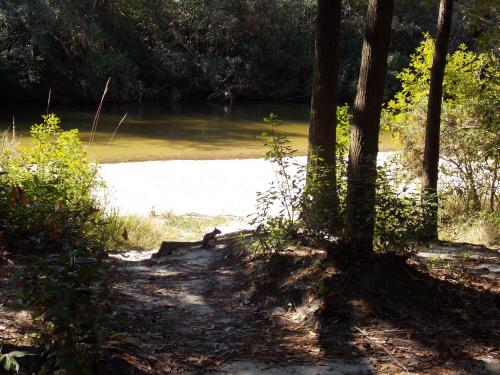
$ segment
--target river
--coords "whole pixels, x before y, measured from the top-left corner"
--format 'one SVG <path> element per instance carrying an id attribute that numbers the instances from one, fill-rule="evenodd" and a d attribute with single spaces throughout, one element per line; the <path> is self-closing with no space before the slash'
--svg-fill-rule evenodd
<path id="1" fill-rule="evenodd" d="M 281 129 L 287 132 L 293 148 L 297 149 L 297 155 L 305 155 L 307 148 L 309 106 L 301 104 L 263 103 L 238 103 L 231 106 L 203 103 L 123 105 L 112 105 L 105 102 L 98 124 L 94 142 L 88 148 L 89 154 L 104 163 L 112 163 L 130 161 L 169 160 L 245 159 L 262 157 L 265 152 L 265 132 L 269 133 L 270 126 L 262 120 L 271 113 L 277 114 L 283 122 Z M 46 112 L 45 104 L 35 105 L 31 104 L 0 109 L 0 131 L 10 128 L 14 116 L 17 135 L 21 136 L 21 143 L 26 145 L 29 141 L 28 131 L 31 124 L 40 122 L 40 115 Z M 96 110 L 95 106 L 69 106 L 55 105 L 49 110 L 61 117 L 63 129 L 77 128 L 83 144 L 87 145 Z M 390 151 L 396 148 L 389 134 L 383 132 L 381 136 L 380 151 Z M 113 134 L 125 113 L 127 115 L 111 141 Z"/>

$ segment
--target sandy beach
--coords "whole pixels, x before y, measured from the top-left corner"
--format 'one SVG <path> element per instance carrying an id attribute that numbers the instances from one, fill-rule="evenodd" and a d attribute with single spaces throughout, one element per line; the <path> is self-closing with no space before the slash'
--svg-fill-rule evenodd
<path id="1" fill-rule="evenodd" d="M 235 160 L 180 160 L 133 162 L 101 165 L 101 175 L 108 186 L 107 193 L 108 207 L 113 207 L 124 213 L 147 215 L 153 210 L 156 214 L 171 211 L 177 214 L 196 214 L 212 216 L 220 215 L 242 217 L 255 213 L 256 193 L 266 190 L 275 177 L 271 163 L 261 159 L 237 159 Z M 379 153 L 379 163 L 384 162 L 391 153 Z M 296 157 L 295 161 L 302 165 L 306 164 L 306 157 Z"/>
<path id="2" fill-rule="evenodd" d="M 212 216 L 222 215 L 242 217 L 255 213 L 255 202 L 257 192 L 266 190 L 274 177 L 272 165 L 263 159 L 243 159 L 239 160 L 179 160 L 157 161 L 105 164 L 101 165 L 101 174 L 108 187 L 108 204 L 123 213 L 148 214 L 153 210 L 158 214 L 164 212 L 171 211 L 177 214 L 196 214 Z M 306 157 L 296 157 L 297 161 L 302 164 L 306 164 Z"/>

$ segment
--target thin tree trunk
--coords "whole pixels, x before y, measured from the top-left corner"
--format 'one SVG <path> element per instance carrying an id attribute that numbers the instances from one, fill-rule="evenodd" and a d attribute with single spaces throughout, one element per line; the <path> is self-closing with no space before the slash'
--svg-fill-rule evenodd
<path id="1" fill-rule="evenodd" d="M 498 176 L 498 170 L 499 166 L 497 161 L 495 161 L 492 179 L 490 191 L 489 206 L 490 211 L 492 214 L 495 210 L 495 206 L 496 188 Z"/>
<path id="2" fill-rule="evenodd" d="M 351 128 L 351 137 L 349 153 L 348 176 L 348 186 L 346 206 L 346 216 L 345 239 L 349 246 L 358 251 L 372 252 L 375 218 L 375 200 L 377 172 L 376 168 L 381 110 L 382 106 L 389 45 L 393 10 L 393 0 L 369 0 L 361 64 L 356 97 L 353 110 L 353 122 Z"/>
<path id="3" fill-rule="evenodd" d="M 312 174 L 321 163 L 330 168 L 331 172 L 327 177 L 329 181 L 328 188 L 334 192 L 336 188 L 336 177 L 335 173 L 336 157 L 336 125 L 337 91 L 338 73 L 339 69 L 341 0 L 318 0 L 315 40 L 315 58 L 312 91 L 309 137 L 308 172 Z M 324 192 L 330 195 L 331 192 Z"/>
<path id="4" fill-rule="evenodd" d="M 443 84 L 448 46 L 452 19 L 453 0 L 441 0 L 438 20 L 437 33 L 437 38 L 431 71 L 430 86 L 425 134 L 425 141 L 423 161 L 422 192 L 422 200 L 425 211 L 423 217 L 424 220 L 423 237 L 428 240 L 437 240 L 438 236 L 438 199 L 437 192 L 438 172 L 440 148 L 440 122 L 443 91 Z"/>

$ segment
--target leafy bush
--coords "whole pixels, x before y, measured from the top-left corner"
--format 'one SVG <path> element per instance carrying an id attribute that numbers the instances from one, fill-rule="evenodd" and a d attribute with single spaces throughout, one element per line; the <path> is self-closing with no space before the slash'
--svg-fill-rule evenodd
<path id="1" fill-rule="evenodd" d="M 327 177 L 332 171 L 319 158 L 315 164 L 314 173 L 308 173 L 306 165 L 300 163 L 295 159 L 296 151 L 290 145 L 287 133 L 279 131 L 280 121 L 276 115 L 272 114 L 263 121 L 270 123 L 271 129 L 270 137 L 266 143 L 268 150 L 265 156 L 266 160 L 272 163 L 275 175 L 275 179 L 266 192 L 258 193 L 257 204 L 257 214 L 251 224 L 259 223 L 258 240 L 254 244 L 254 251 L 270 254 L 281 251 L 287 246 L 301 240 L 314 244 L 318 244 L 331 236 L 340 234 L 343 220 L 342 211 L 338 209 L 337 195 L 343 195 L 344 184 L 340 183 L 336 188 L 330 187 L 330 181 Z M 342 173 L 346 171 L 345 154 L 348 135 L 349 118 L 348 107 L 344 106 L 339 108 L 337 113 L 339 126 L 337 142 L 338 164 L 339 179 L 343 178 Z"/>
<path id="2" fill-rule="evenodd" d="M 376 218 L 374 232 L 374 238 L 375 250 L 383 252 L 393 252 L 405 254 L 414 250 L 419 241 L 419 237 L 422 227 L 422 219 L 421 221 L 422 210 L 418 198 L 415 194 L 408 192 L 406 188 L 399 185 L 391 172 L 391 168 L 387 164 L 378 168 L 377 175 L 376 208 Z"/>
<path id="3" fill-rule="evenodd" d="M 33 318 L 42 318 L 48 328 L 43 336 L 47 357 L 46 370 L 61 369 L 68 373 L 92 373 L 93 357 L 97 351 L 97 345 L 113 325 L 109 299 L 111 275 L 108 265 L 101 260 L 107 256 L 105 248 L 105 236 L 101 229 L 107 221 L 92 192 L 102 184 L 97 175 L 97 165 L 89 161 L 78 139 L 77 131 L 62 131 L 59 126 L 59 119 L 54 115 L 43 116 L 43 124 L 34 125 L 31 131 L 32 146 L 24 149 L 13 147 L 3 148 L 0 157 L 0 212 L 0 231 L 7 250 L 20 253 L 25 260 L 17 275 L 20 296 L 34 308 Z"/>
<path id="4" fill-rule="evenodd" d="M 58 118 L 53 115 L 43 116 L 43 124 L 34 125 L 31 131 L 32 142 L 31 147 L 24 149 L 13 147 L 4 149 L 0 157 L 1 184 L 3 188 L 0 192 L 0 204 L 3 214 L 0 223 L 9 250 L 44 251 L 58 251 L 61 247 L 61 238 L 70 232 L 88 236 L 98 236 L 97 230 L 99 221 L 103 219 L 96 200 L 92 195 L 92 191 L 103 184 L 97 174 L 97 164 L 89 162 L 78 138 L 77 130 L 61 131 Z"/>
<path id="5" fill-rule="evenodd" d="M 492 212 L 497 209 L 500 165 L 500 122 L 498 118 L 498 107 L 500 99 L 500 70 L 497 57 L 488 53 L 475 53 L 470 51 L 463 45 L 448 57 L 443 86 L 444 92 L 441 127 L 441 155 L 440 172 L 442 176 L 440 189 L 445 193 L 452 193 L 461 203 L 461 212 L 479 211 L 487 208 Z M 409 67 L 398 74 L 403 88 L 389 104 L 384 116 L 386 122 L 397 136 L 403 147 L 402 162 L 410 173 L 408 177 L 415 177 L 421 174 L 425 118 L 427 110 L 428 92 L 434 47 L 434 41 L 427 35 L 411 59 Z"/>
<path id="6" fill-rule="evenodd" d="M 67 373 L 89 374 L 93 373 L 97 358 L 98 346 L 110 333 L 114 326 L 111 297 L 111 287 L 112 275 L 107 264 L 101 261 L 107 256 L 102 247 L 88 240 L 77 237 L 69 237 L 62 239 L 62 248 L 60 252 L 27 259 L 26 266 L 21 267 L 18 276 L 19 280 L 20 296 L 34 307 L 33 319 L 42 318 L 47 325 L 47 329 L 41 337 L 48 360 L 44 366 L 45 370 L 62 369 Z"/>
<path id="7" fill-rule="evenodd" d="M 259 252 L 272 253 L 282 251 L 291 240 L 297 237 L 299 226 L 299 216 L 301 211 L 305 173 L 305 167 L 293 159 L 296 152 L 291 146 L 286 132 L 278 132 L 281 122 L 274 113 L 263 120 L 271 125 L 271 137 L 265 142 L 268 149 L 264 158 L 273 164 L 275 178 L 266 192 L 258 193 L 257 202 L 257 214 L 251 224 L 259 224 L 259 240 L 256 244 L 255 250 Z"/>
<path id="8" fill-rule="evenodd" d="M 307 175 L 307 167 L 293 159 L 296 151 L 291 148 L 286 133 L 277 131 L 281 123 L 274 114 L 265 119 L 271 126 L 271 138 L 266 142 L 269 149 L 265 158 L 273 164 L 276 177 L 267 191 L 257 195 L 257 213 L 252 224 L 259 224 L 257 239 L 251 247 L 257 253 L 272 254 L 284 250 L 287 246 L 301 241 L 314 245 L 342 236 L 345 211 L 345 200 L 347 189 L 347 151 L 349 136 L 349 118 L 348 107 L 339 107 L 337 113 L 337 163 L 336 167 L 337 183 L 334 189 L 329 187 L 329 180 L 323 177 L 332 172 L 321 163 L 316 163 L 319 167 L 315 168 L 314 174 Z M 418 239 L 417 235 L 421 225 L 421 208 L 416 198 L 399 185 L 397 179 L 388 172 L 393 166 L 378 167 L 375 237 L 375 248 L 380 251 L 405 253 L 412 250 Z"/>

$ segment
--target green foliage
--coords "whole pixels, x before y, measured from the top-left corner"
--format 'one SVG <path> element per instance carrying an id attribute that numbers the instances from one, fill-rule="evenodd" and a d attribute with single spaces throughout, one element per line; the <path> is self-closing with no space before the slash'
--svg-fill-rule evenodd
<path id="1" fill-rule="evenodd" d="M 13 351 L 8 353 L 2 354 L 1 353 L 1 346 L 0 348 L 0 365 L 3 364 L 4 369 L 7 371 L 12 371 L 19 372 L 20 368 L 20 366 L 17 360 L 19 358 L 21 358 L 27 355 L 27 353 L 20 351 Z"/>
<path id="2" fill-rule="evenodd" d="M 3 188 L 0 192 L 0 209 L 4 214 L 0 220 L 0 227 L 4 234 L 5 240 L 10 250 L 43 251 L 58 251 L 61 247 L 60 239 L 65 235 L 80 233 L 90 236 L 98 236 L 96 229 L 103 218 L 95 198 L 91 192 L 102 184 L 97 175 L 97 165 L 88 161 L 84 151 L 80 144 L 76 130 L 68 131 L 61 131 L 58 118 L 54 115 L 44 116 L 42 124 L 34 125 L 31 131 L 32 143 L 31 147 L 25 149 L 5 148 L 0 156 L 1 184 Z"/>
<path id="3" fill-rule="evenodd" d="M 179 100 L 185 98 L 201 98 L 231 90 L 234 95 L 261 99 L 302 98 L 309 96 L 312 67 L 314 22 L 317 0 L 249 0 L 227 1 L 203 0 L 123 0 L 91 1 L 69 0 L 2 0 L 0 4 L 0 85 L 3 89 L 0 95 L 3 99 L 43 99 L 51 87 L 55 98 L 64 101 L 98 100 L 108 76 L 112 78 L 108 99 L 126 101 L 153 99 Z M 399 86 L 393 75 L 407 63 L 407 56 L 415 47 L 421 32 L 435 29 L 435 14 L 426 2 L 399 0 L 395 7 L 393 48 L 390 52 L 388 90 L 392 94 Z M 343 4 L 343 21 L 342 61 L 339 86 L 340 102 L 351 102 L 355 96 L 366 10 L 366 0 L 345 0 Z M 468 34 L 475 34 L 486 12 L 480 11 L 471 27 L 461 28 L 454 39 L 463 41 Z M 467 23 L 471 17 L 463 17 L 463 12 L 457 8 L 457 18 Z"/>
<path id="4" fill-rule="evenodd" d="M 275 178 L 267 191 L 263 193 L 258 193 L 257 202 L 257 214 L 252 223 L 260 225 L 259 235 L 260 239 L 255 250 L 267 253 L 273 253 L 281 251 L 297 236 L 299 225 L 299 217 L 301 210 L 303 191 L 303 183 L 305 176 L 305 168 L 293 159 L 296 151 L 290 146 L 287 133 L 278 131 L 281 122 L 275 114 L 271 114 L 263 120 L 271 125 L 271 137 L 265 142 L 268 149 L 265 156 L 265 160 L 272 162 Z"/>
<path id="5" fill-rule="evenodd" d="M 107 220 L 92 193 L 102 184 L 97 175 L 97 165 L 88 161 L 85 152 L 79 142 L 77 131 L 62 131 L 59 126 L 59 119 L 53 115 L 43 116 L 43 123 L 33 126 L 31 132 L 32 146 L 24 149 L 4 148 L 0 157 L 0 212 L 0 229 L 6 250 L 20 253 L 24 259 L 17 275 L 18 294 L 34 309 L 33 318 L 43 320 L 46 327 L 43 337 L 48 360 L 45 366 L 45 370 L 61 369 L 68 373 L 91 373 L 98 345 L 112 327 L 112 314 L 110 298 L 111 273 L 108 264 L 102 261 L 107 255 L 105 248 L 105 236 L 102 230 Z"/>
<path id="6" fill-rule="evenodd" d="M 374 236 L 375 250 L 383 252 L 394 252 L 404 254 L 414 251 L 418 242 L 422 227 L 422 219 L 421 221 L 422 210 L 416 196 L 397 184 L 395 179 L 390 171 L 395 165 L 386 165 L 377 169 L 376 213 L 376 218 L 374 232 Z"/>
<path id="7" fill-rule="evenodd" d="M 267 191 L 258 194 L 257 203 L 258 211 L 252 223 L 259 224 L 257 239 L 251 246 L 253 252 L 271 254 L 282 251 L 288 246 L 299 243 L 318 245 L 327 240 L 342 237 L 345 211 L 345 200 L 347 189 L 347 149 L 349 137 L 349 124 L 350 118 L 348 106 L 337 108 L 337 182 L 334 192 L 327 179 L 323 177 L 333 172 L 319 162 L 314 174 L 307 175 L 307 167 L 294 159 L 295 151 L 290 147 L 286 132 L 277 132 L 281 123 L 273 113 L 265 121 L 271 124 L 271 137 L 266 143 L 269 148 L 265 158 L 273 164 L 276 177 Z M 401 187 L 397 178 L 388 172 L 393 166 L 378 167 L 375 236 L 375 247 L 378 251 L 389 252 L 407 253 L 413 250 L 418 240 L 418 235 L 421 225 L 421 208 L 413 194 Z"/>
<path id="8" fill-rule="evenodd" d="M 273 166 L 275 178 L 266 192 L 258 193 L 257 204 L 257 214 L 252 223 L 260 225 L 258 232 L 258 240 L 254 244 L 254 251 L 270 254 L 284 250 L 288 245 L 302 241 L 317 244 L 332 236 L 340 234 L 343 221 L 342 213 L 337 206 L 337 195 L 344 195 L 345 184 L 341 183 L 334 187 L 330 187 L 330 181 L 327 177 L 332 171 L 319 160 L 313 174 L 307 172 L 307 166 L 295 160 L 296 151 L 290 146 L 287 133 L 278 131 L 281 121 L 272 113 L 265 121 L 271 125 L 271 134 L 266 143 L 268 150 L 265 157 Z M 349 120 L 348 106 L 338 108 L 337 114 L 338 120 L 337 154 L 339 179 L 344 179 L 346 170 L 345 155 L 347 149 Z"/>
<path id="9" fill-rule="evenodd" d="M 61 252 L 29 259 L 27 265 L 21 268 L 18 274 L 20 294 L 34 308 L 33 319 L 42 318 L 47 325 L 47 329 L 41 337 L 49 360 L 45 365 L 46 369 L 64 369 L 65 373 L 92 374 L 96 359 L 98 346 L 110 333 L 114 326 L 110 286 L 112 274 L 103 260 L 106 254 L 101 247 L 90 240 L 77 237 L 68 237 L 63 239 Z"/>
<path id="10" fill-rule="evenodd" d="M 444 92 L 441 127 L 441 159 L 440 171 L 443 176 L 441 189 L 443 193 L 452 193 L 460 200 L 463 211 L 478 211 L 485 208 L 495 211 L 498 199 L 498 180 L 500 164 L 500 122 L 498 118 L 498 109 L 500 98 L 500 70 L 497 59 L 493 54 L 471 52 L 462 44 L 458 50 L 448 56 L 443 86 Z M 434 42 L 428 35 L 412 56 L 409 67 L 402 71 L 399 75 L 403 88 L 388 105 L 385 115 L 386 122 L 397 136 L 403 147 L 402 162 L 410 173 L 409 178 L 420 175 L 423 149 L 424 125 L 425 127 L 431 65 L 434 49 Z"/>
<path id="11" fill-rule="evenodd" d="M 109 299 L 111 275 L 105 263 L 102 262 L 103 252 L 96 248 L 86 248 L 87 244 L 82 243 L 81 239 L 67 238 L 62 252 L 41 258 L 28 258 L 28 265 L 20 269 L 17 275 L 21 297 L 34 308 L 33 319 L 41 318 L 45 324 L 46 328 L 42 335 L 42 339 L 48 359 L 44 366 L 46 370 L 62 369 L 68 373 L 92 373 L 91 369 L 96 359 L 99 344 L 110 332 L 113 326 L 111 303 Z"/>

